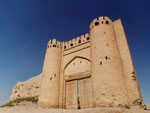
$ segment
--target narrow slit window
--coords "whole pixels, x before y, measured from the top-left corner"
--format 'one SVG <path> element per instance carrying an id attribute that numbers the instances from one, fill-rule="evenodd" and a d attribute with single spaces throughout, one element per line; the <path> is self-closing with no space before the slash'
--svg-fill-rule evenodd
<path id="1" fill-rule="evenodd" d="M 106 60 L 108 59 L 107 55 L 106 58 L 105 56 Z"/>
<path id="2" fill-rule="evenodd" d="M 100 62 L 100 65 L 102 65 L 102 62 Z"/>

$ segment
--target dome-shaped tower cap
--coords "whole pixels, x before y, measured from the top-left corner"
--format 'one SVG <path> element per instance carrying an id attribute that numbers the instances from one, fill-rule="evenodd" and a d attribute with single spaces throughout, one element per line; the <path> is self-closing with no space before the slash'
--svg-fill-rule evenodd
<path id="1" fill-rule="evenodd" d="M 101 16 L 99 17 L 98 18 L 99 22 L 100 21 L 104 19 L 104 18 L 105 17 Z"/>
<path id="2" fill-rule="evenodd" d="M 62 43 L 59 41 L 57 41 L 57 45 L 60 46 L 62 46 Z"/>
<path id="3" fill-rule="evenodd" d="M 85 37 L 89 37 L 90 36 L 88 32 L 87 34 L 86 32 Z"/>
<path id="4" fill-rule="evenodd" d="M 48 43 L 52 44 L 52 40 L 48 40 L 50 41 Z"/>
<path id="5" fill-rule="evenodd" d="M 112 22 L 112 21 L 109 17 L 105 16 L 104 19 L 110 22 Z"/>
<path id="6" fill-rule="evenodd" d="M 58 43 L 57 42 L 56 39 L 53 39 L 52 42 L 54 44 Z"/>

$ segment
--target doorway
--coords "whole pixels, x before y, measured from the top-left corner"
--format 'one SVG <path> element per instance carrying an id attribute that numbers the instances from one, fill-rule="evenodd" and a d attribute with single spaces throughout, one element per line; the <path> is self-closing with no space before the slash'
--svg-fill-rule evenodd
<path id="1" fill-rule="evenodd" d="M 91 108 L 92 106 L 92 96 L 91 83 L 91 79 L 89 76 L 88 78 L 84 78 L 75 80 L 66 81 L 65 84 L 66 87 L 65 91 L 66 89 L 65 94 L 66 92 L 65 97 L 65 107 L 68 109 L 76 109 Z"/>

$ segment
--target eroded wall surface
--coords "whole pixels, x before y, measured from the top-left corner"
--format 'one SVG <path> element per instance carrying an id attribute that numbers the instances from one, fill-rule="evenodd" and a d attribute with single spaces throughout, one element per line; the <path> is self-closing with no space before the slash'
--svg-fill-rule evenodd
<path id="1" fill-rule="evenodd" d="M 40 88 L 41 86 L 42 74 L 40 74 L 35 77 L 29 79 L 29 80 L 22 82 L 17 82 L 17 83 L 14 87 L 11 93 L 10 99 L 8 100 L 14 100 L 18 98 L 22 98 L 31 97 L 39 96 Z"/>
<path id="2" fill-rule="evenodd" d="M 143 102 L 140 89 L 137 75 L 136 74 L 136 73 L 133 63 L 129 47 L 128 46 L 127 38 L 126 37 L 123 27 L 122 23 L 120 19 L 119 19 L 115 21 L 114 20 L 113 24 L 116 36 L 117 41 L 119 48 L 120 53 L 122 60 L 123 67 L 124 71 L 124 74 L 125 78 L 128 91 L 128 95 L 130 100 L 130 105 L 139 105 Z"/>

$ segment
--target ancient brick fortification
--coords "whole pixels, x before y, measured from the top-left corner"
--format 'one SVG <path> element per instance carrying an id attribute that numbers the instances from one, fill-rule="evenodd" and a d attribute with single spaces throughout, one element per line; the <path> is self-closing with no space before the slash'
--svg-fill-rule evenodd
<path id="1" fill-rule="evenodd" d="M 109 107 L 116 107 L 127 108 L 131 106 L 139 106 L 143 103 L 136 73 L 133 64 L 130 52 L 127 41 L 122 24 L 120 19 L 113 22 L 107 17 L 100 17 L 95 19 L 90 25 L 90 29 L 89 33 L 73 39 L 67 42 L 59 42 L 54 39 L 49 41 L 47 46 L 42 75 L 42 80 L 40 84 L 39 99 L 39 107 L 48 108 L 82 108 Z"/>
<path id="2" fill-rule="evenodd" d="M 22 98 L 31 97 L 35 97 L 37 96 L 38 98 L 40 91 L 42 76 L 42 74 L 41 74 L 39 75 L 38 75 L 35 77 L 29 79 L 29 80 L 22 82 L 17 82 L 17 83 L 14 87 L 13 89 L 9 100 L 11 100 L 11 101 L 16 99 L 17 98 Z"/>

